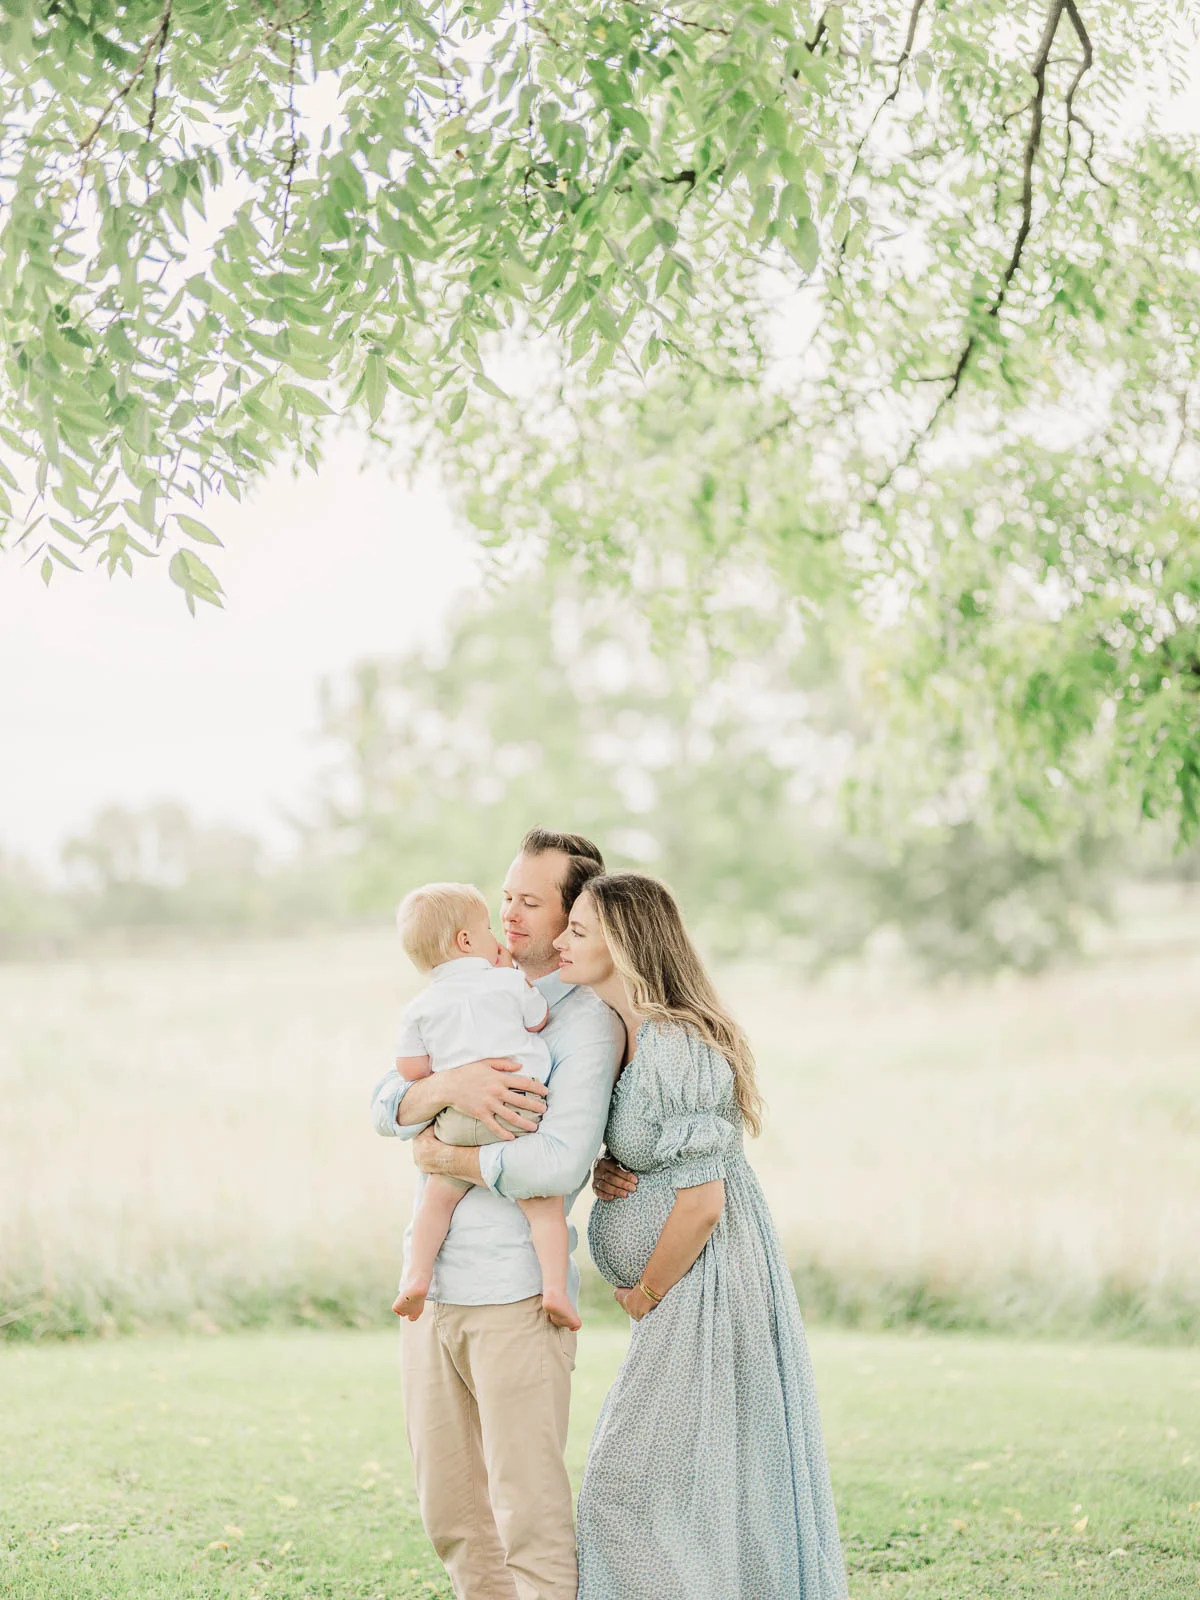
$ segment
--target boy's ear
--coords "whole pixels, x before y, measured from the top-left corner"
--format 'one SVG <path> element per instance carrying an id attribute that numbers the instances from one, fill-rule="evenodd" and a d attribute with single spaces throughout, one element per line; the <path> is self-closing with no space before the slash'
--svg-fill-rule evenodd
<path id="1" fill-rule="evenodd" d="M 459 929 L 455 936 L 455 943 L 458 950 L 464 953 L 468 953 L 470 949 L 471 941 L 469 930 L 464 929 Z"/>

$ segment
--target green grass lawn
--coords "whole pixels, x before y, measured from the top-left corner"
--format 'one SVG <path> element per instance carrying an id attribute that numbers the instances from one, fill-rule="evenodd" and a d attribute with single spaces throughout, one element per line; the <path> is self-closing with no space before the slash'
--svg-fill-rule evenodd
<path id="1" fill-rule="evenodd" d="M 450 1594 L 419 1527 L 402 1427 L 395 1334 L 300 1332 L 0 1349 L 0 1593 L 18 1600 L 122 1600 L 152 1596 L 367 1600 Z M 813 1345 L 854 1600 L 907 1596 L 941 1600 L 1100 1595 L 1171 1600 L 1200 1593 L 1200 1351 L 816 1332 Z M 598 1402 L 621 1356 L 624 1331 L 596 1324 L 585 1332 L 577 1381 L 570 1464 L 578 1475 Z"/>

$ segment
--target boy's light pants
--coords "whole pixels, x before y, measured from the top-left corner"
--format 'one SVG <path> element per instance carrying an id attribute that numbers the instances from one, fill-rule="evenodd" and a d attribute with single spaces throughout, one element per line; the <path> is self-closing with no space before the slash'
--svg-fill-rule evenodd
<path id="1" fill-rule="evenodd" d="M 507 1305 L 463 1306 L 427 1302 L 423 1316 L 402 1330 L 402 1378 L 406 1423 L 423 1523 L 460 1600 L 576 1600 L 577 1572 L 571 1491 L 564 1460 L 576 1333 L 551 1325 L 537 1296 Z"/>

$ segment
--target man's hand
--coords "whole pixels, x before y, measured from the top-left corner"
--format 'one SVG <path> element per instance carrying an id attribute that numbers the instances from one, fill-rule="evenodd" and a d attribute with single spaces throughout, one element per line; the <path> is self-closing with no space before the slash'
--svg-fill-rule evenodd
<path id="1" fill-rule="evenodd" d="M 593 1169 L 592 1182 L 593 1191 L 599 1199 L 608 1201 L 624 1198 L 635 1192 L 638 1181 L 637 1176 L 623 1167 L 609 1156 L 598 1159 Z"/>
<path id="2" fill-rule="evenodd" d="M 439 1140 L 430 1127 L 416 1137 L 412 1144 L 414 1162 L 419 1169 L 429 1175 L 457 1178 L 470 1183 L 479 1184 L 483 1183 L 477 1147 L 450 1146 Z"/>
<path id="3" fill-rule="evenodd" d="M 522 1075 L 519 1064 L 509 1059 L 488 1058 L 461 1066 L 436 1075 L 446 1104 L 481 1122 L 502 1140 L 509 1141 L 516 1136 L 502 1127 L 496 1118 L 502 1114 L 507 1121 L 527 1132 L 535 1132 L 545 1111 L 547 1087 L 535 1079 Z"/>

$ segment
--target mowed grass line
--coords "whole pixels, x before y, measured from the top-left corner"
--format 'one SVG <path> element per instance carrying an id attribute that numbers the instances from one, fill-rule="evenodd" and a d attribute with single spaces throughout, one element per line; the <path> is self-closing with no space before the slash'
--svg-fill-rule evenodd
<path id="1" fill-rule="evenodd" d="M 420 1529 L 403 1433 L 395 1333 L 301 1332 L 9 1348 L 0 1352 L 0 1592 L 20 1600 L 194 1600 L 399 1600 L 451 1593 Z M 1108 1596 L 1160 1600 L 1200 1593 L 1200 1352 L 818 1331 L 812 1341 L 854 1600 Z M 570 1460 L 577 1480 L 594 1416 L 624 1349 L 623 1329 L 586 1328 L 576 1385 Z"/>

